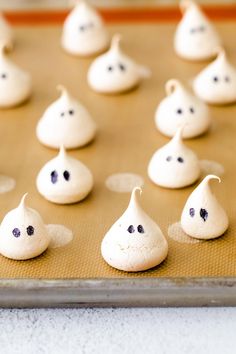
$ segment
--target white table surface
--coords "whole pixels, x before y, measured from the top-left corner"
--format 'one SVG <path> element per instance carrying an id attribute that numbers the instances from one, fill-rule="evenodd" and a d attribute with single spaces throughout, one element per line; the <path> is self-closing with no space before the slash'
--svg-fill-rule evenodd
<path id="1" fill-rule="evenodd" d="M 91 353 L 114 354 L 119 353 L 126 354 L 160 354 L 164 353 L 199 354 L 210 353 L 231 354 L 236 353 L 236 308 L 171 308 L 167 309 L 152 308 L 140 309 L 59 309 L 11 310 L 0 310 L 0 354 L 13 354 L 17 353 L 26 354 L 30 353 L 69 354 L 74 353 L 78 354 Z"/>

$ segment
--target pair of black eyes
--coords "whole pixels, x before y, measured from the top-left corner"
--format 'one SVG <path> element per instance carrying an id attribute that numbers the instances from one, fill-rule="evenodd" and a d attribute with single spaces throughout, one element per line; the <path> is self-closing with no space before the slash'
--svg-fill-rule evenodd
<path id="1" fill-rule="evenodd" d="M 199 27 L 192 28 L 190 29 L 190 33 L 193 34 L 199 32 L 203 32 L 207 29 L 203 26 L 199 26 Z"/>
<path id="2" fill-rule="evenodd" d="M 142 225 L 138 225 L 137 229 L 138 233 L 144 233 L 145 232 L 143 226 Z M 133 225 L 130 225 L 127 230 L 129 233 L 134 233 L 135 231 L 135 229 Z"/>
<path id="3" fill-rule="evenodd" d="M 0 76 L 1 79 L 6 79 L 7 78 L 7 74 L 5 73 L 1 73 Z"/>
<path id="4" fill-rule="evenodd" d="M 184 159 L 182 157 L 178 157 L 177 160 L 179 163 L 184 163 Z M 166 161 L 170 162 L 173 158 L 171 157 L 173 156 L 168 156 L 166 159 Z"/>
<path id="5" fill-rule="evenodd" d="M 17 238 L 20 237 L 21 233 L 20 229 L 18 228 L 14 228 L 12 231 L 13 236 Z M 30 236 L 34 235 L 34 227 L 30 225 L 26 228 L 27 235 L 28 234 Z"/>
<path id="6" fill-rule="evenodd" d="M 176 113 L 180 115 L 184 113 L 183 109 L 179 108 L 176 110 Z M 194 115 L 195 111 L 193 107 L 189 107 L 189 111 L 192 115 L 193 113 Z"/>
<path id="7" fill-rule="evenodd" d="M 213 82 L 215 83 L 219 83 L 221 81 L 220 77 L 216 76 L 213 77 Z M 230 81 L 230 77 L 229 76 L 225 76 L 223 79 L 223 81 L 227 82 L 228 84 Z"/>
<path id="8" fill-rule="evenodd" d="M 204 222 L 207 220 L 208 216 L 208 211 L 205 209 L 201 208 L 199 212 L 200 217 L 202 218 Z M 195 216 L 195 210 L 194 208 L 190 208 L 189 211 L 190 216 L 193 217 Z"/>
<path id="9" fill-rule="evenodd" d="M 79 31 L 83 32 L 87 29 L 94 27 L 94 25 L 91 21 L 91 23 L 89 23 L 86 25 L 80 25 L 79 27 Z"/>
<path id="10" fill-rule="evenodd" d="M 69 115 L 73 115 L 74 113 L 74 109 L 73 111 L 72 109 L 68 111 Z M 66 112 L 61 112 L 60 115 L 61 117 L 65 116 Z"/>
<path id="11" fill-rule="evenodd" d="M 55 169 L 53 172 L 52 170 L 50 177 L 51 175 L 51 181 L 53 184 L 57 183 L 58 179 L 58 173 Z M 69 181 L 70 177 L 70 173 L 66 170 L 63 172 L 63 176 L 66 181 Z"/>
<path id="12" fill-rule="evenodd" d="M 124 72 L 126 70 L 126 66 L 125 68 L 124 64 L 120 63 L 117 65 L 120 70 L 120 71 Z M 115 66 L 109 65 L 107 68 L 108 72 L 111 72 L 115 70 Z"/>

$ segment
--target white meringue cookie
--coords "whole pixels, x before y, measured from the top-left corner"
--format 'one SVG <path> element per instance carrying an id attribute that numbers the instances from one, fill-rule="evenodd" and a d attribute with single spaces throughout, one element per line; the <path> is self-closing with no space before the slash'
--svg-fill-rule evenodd
<path id="1" fill-rule="evenodd" d="M 122 92 L 127 91 L 137 86 L 142 80 L 142 79 L 150 77 L 150 71 L 146 68 L 137 64 L 130 58 L 123 53 L 120 48 L 120 35 L 114 35 L 112 42 L 111 47 L 109 51 L 95 59 L 91 65 L 88 72 L 88 83 L 91 88 L 95 91 L 102 93 L 109 93 L 114 94 Z"/>
<path id="2" fill-rule="evenodd" d="M 79 1 L 75 7 L 67 17 L 65 21 L 63 26 L 63 30 L 61 42 L 62 42 L 62 47 L 69 53 L 74 55 L 85 56 L 90 56 L 97 53 L 104 51 L 108 47 L 109 43 L 109 38 L 108 34 L 101 17 L 94 8 L 93 8 L 84 1 Z"/>
<path id="3" fill-rule="evenodd" d="M 184 145 L 182 139 L 182 132 L 183 128 L 178 128 L 177 132 L 170 142 L 159 149 L 155 152 L 150 161 L 148 167 L 148 174 L 150 179 L 156 184 L 160 186 L 173 189 L 186 187 L 194 183 L 200 176 L 201 171 L 199 161 L 195 153 Z"/>
<path id="4" fill-rule="evenodd" d="M 210 113 L 207 105 L 198 98 L 190 93 L 178 80 L 172 79 L 166 83 L 166 89 L 167 97 L 163 99 L 157 108 L 155 115 L 155 121 L 157 129 L 166 136 L 173 137 L 179 127 L 184 126 L 183 134 L 182 138 L 192 138 L 200 135 L 207 131 L 211 122 Z"/>
<path id="5" fill-rule="evenodd" d="M 2 108 L 15 106 L 23 102 L 28 99 L 31 94 L 32 88 L 31 78 L 29 74 L 18 67 L 9 60 L 6 56 L 5 51 L 7 47 L 7 43 L 1 43 L 0 50 L 0 106 Z"/>
<path id="6" fill-rule="evenodd" d="M 168 244 L 162 232 L 159 227 L 143 210 L 139 204 L 137 198 L 137 192 L 142 190 L 136 187 L 132 193 L 129 205 L 123 215 L 117 220 L 106 234 L 101 245 L 101 252 L 104 259 L 109 265 L 120 270 L 132 272 L 143 271 L 158 265 L 166 258 L 168 251 Z"/>
<path id="7" fill-rule="evenodd" d="M 26 195 L 24 195 L 18 207 L 7 213 L 2 222 L 0 228 L 0 253 L 4 256 L 16 260 L 25 260 L 33 258 L 40 255 L 48 248 L 50 241 L 50 237 L 42 219 L 38 212 L 36 210 L 29 208 L 25 205 L 25 201 Z"/>
<path id="8" fill-rule="evenodd" d="M 190 236 L 194 238 L 201 239 L 211 239 L 216 238 L 220 236 L 227 230 L 229 223 L 227 215 L 223 208 L 221 206 L 212 192 L 209 185 L 209 181 L 213 179 L 218 179 L 219 183 L 221 181 L 220 178 L 214 175 L 207 175 L 204 179 L 199 185 L 192 193 L 189 197 L 186 203 L 182 212 L 181 221 L 181 225 L 185 233 Z"/>
<path id="9" fill-rule="evenodd" d="M 200 98 L 206 102 L 210 104 L 228 104 L 236 102 L 236 68 L 231 65 L 228 60 L 223 49 L 218 49 L 219 54 L 217 58 L 202 71 L 198 74 L 193 83 L 194 93 Z"/>
<path id="10" fill-rule="evenodd" d="M 12 29 L 10 25 L 2 13 L 0 11 L 0 41 L 5 43 L 7 47 L 11 48 L 13 45 L 14 41 L 14 37 Z"/>
<path id="11" fill-rule="evenodd" d="M 216 48 L 221 45 L 221 41 L 214 27 L 203 13 L 199 7 L 194 1 L 188 0 L 182 0 L 180 3 L 180 7 L 183 13 L 183 17 L 178 26 L 175 34 L 174 43 L 175 50 L 178 55 L 183 58 L 189 60 L 204 60 L 209 59 L 216 56 L 217 52 Z"/>
<path id="12" fill-rule="evenodd" d="M 83 146 L 89 143 L 94 138 L 96 131 L 96 125 L 85 107 L 80 104 L 77 100 L 75 100 L 63 86 L 58 86 L 62 93 L 60 98 L 55 101 L 47 108 L 37 125 L 36 134 L 41 143 L 49 147 L 59 149 L 62 144 L 66 149 L 71 149 Z"/>
<path id="13" fill-rule="evenodd" d="M 93 188 L 93 177 L 90 171 L 83 163 L 76 159 L 69 156 L 68 155 L 63 147 L 61 147 L 59 154 L 54 158 L 45 164 L 38 174 L 36 182 L 37 188 L 40 194 L 48 200 L 55 203 L 62 204 L 68 204 L 78 202 L 85 198 Z"/>

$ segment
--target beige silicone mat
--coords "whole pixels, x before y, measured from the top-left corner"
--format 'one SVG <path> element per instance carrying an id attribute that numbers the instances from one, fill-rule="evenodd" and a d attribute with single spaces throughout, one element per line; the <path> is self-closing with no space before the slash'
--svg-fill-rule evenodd
<path id="1" fill-rule="evenodd" d="M 122 214 L 128 203 L 129 195 L 112 192 L 105 187 L 105 180 L 109 175 L 119 172 L 130 172 L 139 174 L 146 180 L 142 198 L 143 208 L 159 223 L 166 236 L 168 226 L 178 220 L 185 202 L 193 187 L 175 191 L 170 191 L 156 187 L 147 178 L 146 170 L 148 162 L 153 152 L 169 140 L 155 130 L 153 118 L 156 105 L 164 95 L 164 84 L 167 79 L 175 77 L 188 82 L 205 65 L 184 62 L 176 57 L 172 48 L 174 24 L 156 25 L 139 25 L 109 26 L 111 33 L 120 32 L 123 36 L 122 48 L 131 56 L 150 67 L 153 72 L 152 78 L 142 84 L 140 88 L 127 94 L 118 96 L 105 96 L 94 93 L 88 88 L 86 81 L 86 72 L 92 60 L 73 58 L 63 53 L 59 45 L 60 27 L 20 27 L 16 29 L 17 43 L 15 50 L 10 56 L 20 65 L 33 73 L 34 93 L 32 98 L 26 105 L 10 110 L 0 110 L 0 131 L 1 147 L 0 151 L 1 173 L 14 177 L 18 183 L 16 189 L 0 196 L 0 219 L 11 209 L 16 207 L 23 193 L 29 192 L 27 203 L 40 212 L 46 223 L 60 223 L 72 229 L 75 235 L 73 241 L 65 247 L 48 251 L 34 260 L 17 262 L 0 256 L 0 278 L 94 278 L 151 277 L 236 276 L 236 195 L 235 180 L 236 168 L 235 164 L 236 148 L 236 105 L 222 108 L 211 108 L 214 123 L 211 131 L 200 138 L 188 141 L 187 145 L 195 150 L 201 159 L 215 160 L 225 166 L 225 172 L 221 186 L 213 182 L 213 187 L 219 199 L 225 207 L 230 218 L 230 228 L 226 235 L 218 240 L 200 243 L 193 245 L 178 243 L 168 238 L 170 248 L 167 260 L 160 266 L 155 269 L 141 273 L 128 274 L 110 268 L 100 257 L 100 243 L 105 233 L 115 220 Z M 93 192 L 84 202 L 69 206 L 57 206 L 46 201 L 36 192 L 35 179 L 39 170 L 44 163 L 55 156 L 56 152 L 40 145 L 35 136 L 35 125 L 46 107 L 59 96 L 54 87 L 59 83 L 64 84 L 90 111 L 99 126 L 99 132 L 95 141 L 83 149 L 71 151 L 71 155 L 80 159 L 90 167 L 95 177 L 95 186 Z M 234 34 L 236 30 L 236 23 L 220 23 L 218 26 L 231 60 L 236 66 L 236 51 Z"/>

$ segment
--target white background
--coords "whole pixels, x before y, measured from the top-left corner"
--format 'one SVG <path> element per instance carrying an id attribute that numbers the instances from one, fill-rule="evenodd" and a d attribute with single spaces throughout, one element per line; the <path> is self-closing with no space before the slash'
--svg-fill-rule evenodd
<path id="1" fill-rule="evenodd" d="M 137 309 L 51 309 L 29 310 L 0 310 L 0 354 L 13 354 L 17 353 L 26 354 L 48 353 L 53 354 L 89 353 L 104 354 L 116 353 L 129 354 L 170 354 L 199 354 L 210 353 L 231 354 L 236 353 L 236 308 L 145 308 Z"/>

